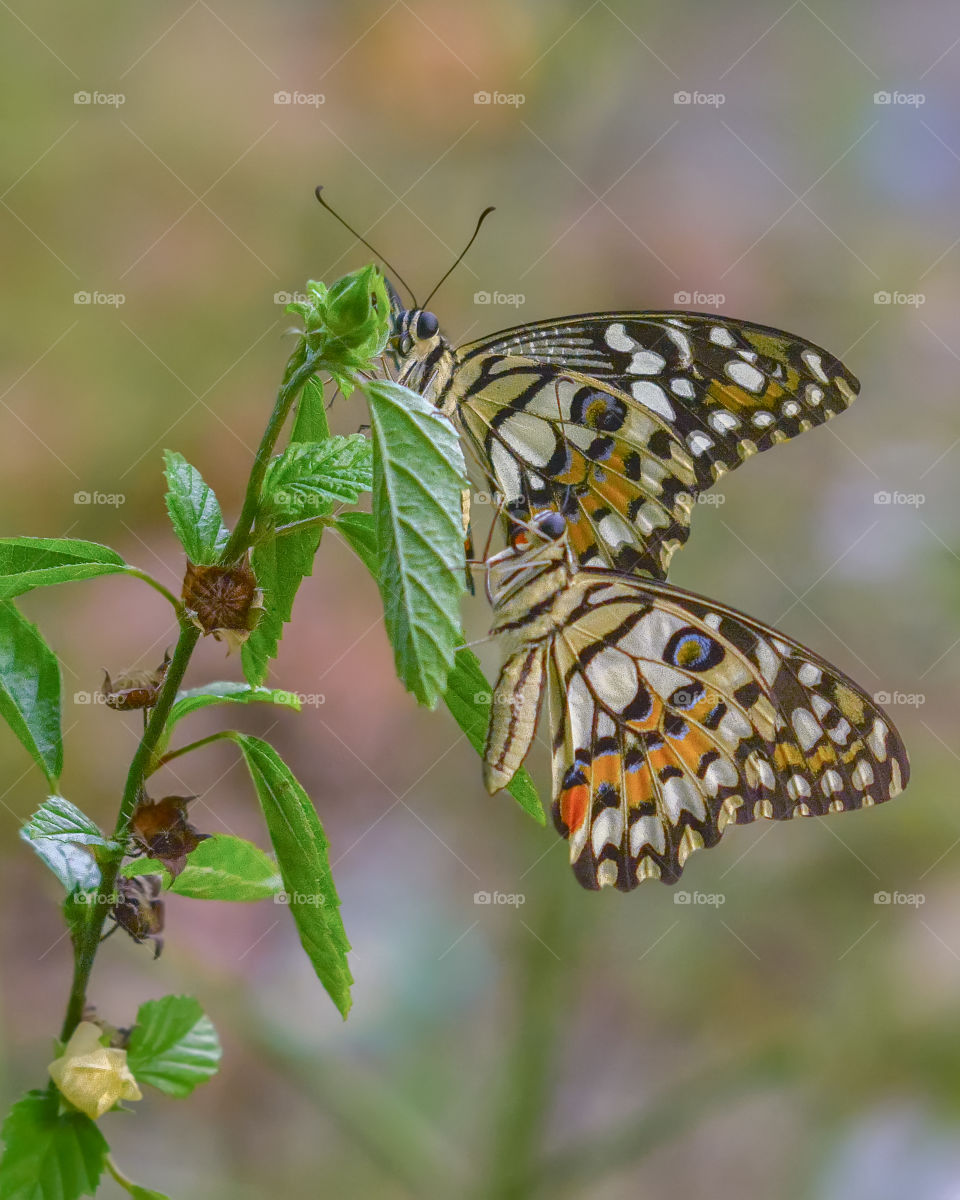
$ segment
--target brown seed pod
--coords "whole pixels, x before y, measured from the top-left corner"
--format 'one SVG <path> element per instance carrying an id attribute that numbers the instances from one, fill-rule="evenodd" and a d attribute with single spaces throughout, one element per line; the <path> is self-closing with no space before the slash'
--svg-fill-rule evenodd
<path id="1" fill-rule="evenodd" d="M 199 565 L 188 561 L 183 583 L 182 598 L 187 616 L 205 634 L 211 634 L 228 645 L 228 653 L 238 648 L 247 638 L 259 620 L 262 609 L 262 592 L 257 586 L 256 578 L 247 558 L 231 567 Z"/>
<path id="2" fill-rule="evenodd" d="M 131 831 L 137 851 L 162 863 L 174 878 L 182 871 L 189 853 L 203 840 L 210 836 L 196 830 L 187 820 L 188 804 L 197 797 L 168 796 L 155 801 L 145 798 L 137 805 L 131 820 Z"/>
<path id="3" fill-rule="evenodd" d="M 167 649 L 163 661 L 155 671 L 128 671 L 113 681 L 105 668 L 101 693 L 107 706 L 122 711 L 154 707 L 171 660 Z"/>
<path id="4" fill-rule="evenodd" d="M 163 946 L 164 912 L 164 902 L 159 898 L 161 890 L 161 877 L 156 875 L 120 878 L 117 883 L 117 899 L 111 914 L 117 926 L 125 930 L 139 945 L 148 940 L 154 941 L 154 958 L 159 957 Z"/>

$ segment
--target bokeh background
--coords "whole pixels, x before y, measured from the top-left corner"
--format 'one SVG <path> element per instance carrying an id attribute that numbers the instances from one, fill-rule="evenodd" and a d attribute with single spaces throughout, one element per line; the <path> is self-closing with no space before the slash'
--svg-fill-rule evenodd
<path id="1" fill-rule="evenodd" d="M 226 1046 L 222 1073 L 186 1103 L 152 1095 L 106 1129 L 121 1167 L 180 1200 L 324 1195 L 626 1198 L 639 1194 L 946 1200 L 960 1195 L 960 834 L 956 690 L 960 668 L 957 379 L 960 354 L 960 18 L 950 2 L 672 3 L 397 0 L 345 3 L 10 4 L 2 4 L 0 484 L 5 532 L 102 539 L 176 588 L 183 561 L 164 520 L 160 449 L 176 448 L 197 464 L 232 514 L 290 344 L 281 296 L 370 259 L 313 201 L 315 184 L 425 293 L 451 262 L 485 204 L 498 206 L 479 243 L 432 304 L 453 341 L 528 319 L 607 308 L 708 307 L 797 331 L 840 354 L 863 380 L 861 400 L 839 420 L 745 466 L 702 505 L 673 579 L 784 627 L 891 702 L 914 764 L 907 795 L 872 813 L 736 831 L 689 863 L 680 893 L 651 884 L 631 895 L 582 893 L 552 830 L 539 830 L 505 795 L 486 797 L 477 760 L 447 714 L 421 711 L 396 682 L 372 583 L 340 542 L 325 539 L 273 675 L 279 685 L 324 699 L 302 713 L 244 712 L 235 723 L 274 738 L 312 795 L 330 837 L 356 979 L 354 1011 L 344 1026 L 311 973 L 286 912 L 275 906 L 169 901 L 167 947 L 159 962 L 119 934 L 104 946 L 91 992 L 102 1014 L 123 1025 L 143 999 L 177 990 L 199 994 Z M 174 636 L 165 602 L 134 580 L 102 580 L 34 593 L 22 602 L 63 659 L 67 740 L 66 796 L 110 825 L 137 721 L 82 702 L 106 667 L 155 666 Z M 3 1093 L 9 1100 L 42 1080 L 67 993 L 69 963 L 54 883 L 16 835 L 43 795 L 43 782 L 11 735 L 0 730 Z M 165 790 L 202 792 L 197 823 L 265 841 L 250 785 L 228 748 L 177 763 Z M 189 683 L 240 675 L 212 643 L 198 652 Z M 350 433 L 365 419 L 357 403 L 336 405 L 333 427 Z M 482 637 L 490 616 L 481 597 L 466 606 L 469 636 Z M 522 897 L 522 904 L 476 905 L 478 890 Z M 196 716 L 194 737 L 236 714 Z M 542 749 L 531 768 L 546 783 Z"/>

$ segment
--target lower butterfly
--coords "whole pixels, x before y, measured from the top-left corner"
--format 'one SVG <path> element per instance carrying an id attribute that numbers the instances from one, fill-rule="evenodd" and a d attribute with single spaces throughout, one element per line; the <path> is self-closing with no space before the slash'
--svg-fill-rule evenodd
<path id="1" fill-rule="evenodd" d="M 578 568 L 563 517 L 549 512 L 533 521 L 527 536 L 488 561 L 488 589 L 496 611 L 492 633 L 506 639 L 507 653 L 496 690 L 484 758 L 485 784 L 491 793 L 507 784 L 532 745 L 544 693 L 548 693 L 552 734 L 554 822 L 569 844 L 576 879 L 585 887 L 630 890 L 648 878 L 675 883 L 692 851 L 717 844 L 728 825 L 848 811 L 880 804 L 902 792 L 910 773 L 904 744 L 887 716 L 857 685 L 812 651 L 757 620 L 669 584 L 606 569 Z"/>

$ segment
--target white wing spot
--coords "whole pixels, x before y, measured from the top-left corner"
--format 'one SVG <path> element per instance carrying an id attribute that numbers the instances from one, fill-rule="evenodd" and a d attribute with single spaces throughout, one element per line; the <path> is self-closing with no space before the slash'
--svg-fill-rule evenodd
<path id="1" fill-rule="evenodd" d="M 818 742 L 822 734 L 822 729 L 811 712 L 803 707 L 797 707 L 791 715 L 791 723 L 796 734 L 802 750 L 806 753 Z"/>
<path id="2" fill-rule="evenodd" d="M 628 373 L 645 375 L 661 373 L 666 364 L 666 359 L 656 352 L 649 350 L 642 350 L 633 354 L 632 360 L 628 368 Z"/>
<path id="3" fill-rule="evenodd" d="M 725 364 L 724 370 L 726 375 L 735 383 L 752 393 L 758 393 L 762 391 L 766 382 L 765 377 L 760 370 L 748 363 L 738 360 L 731 360 Z"/>
<path id="4" fill-rule="evenodd" d="M 692 453 L 698 456 L 703 454 L 708 450 L 715 445 L 713 439 L 703 432 L 695 431 L 687 435 L 687 443 Z"/>
<path id="5" fill-rule="evenodd" d="M 626 333 L 624 323 L 615 323 L 607 327 L 604 337 L 606 342 L 612 349 L 623 352 L 630 352 L 636 349 L 637 345 L 636 341 Z"/>
<path id="6" fill-rule="evenodd" d="M 739 427 L 740 423 L 738 419 L 732 414 L 722 409 L 715 409 L 708 415 L 708 422 L 713 429 L 722 435 Z"/>
<path id="7" fill-rule="evenodd" d="M 663 389 L 657 384 L 647 380 L 632 383 L 631 392 L 634 398 L 648 408 L 671 421 L 675 418 L 675 412 Z"/>
<path id="8" fill-rule="evenodd" d="M 695 390 L 693 384 L 688 379 L 682 378 L 676 378 L 671 381 L 670 386 L 675 395 L 687 399 L 692 399 L 695 395 Z"/>
<path id="9" fill-rule="evenodd" d="M 715 326 L 710 329 L 709 340 L 714 344 L 726 347 L 735 347 L 737 343 L 735 339 L 728 329 L 722 326 Z"/>
<path id="10" fill-rule="evenodd" d="M 822 365 L 822 359 L 820 354 L 811 350 L 804 350 L 801 354 L 802 359 L 816 377 L 825 383 L 829 381 L 828 377 L 824 371 Z"/>

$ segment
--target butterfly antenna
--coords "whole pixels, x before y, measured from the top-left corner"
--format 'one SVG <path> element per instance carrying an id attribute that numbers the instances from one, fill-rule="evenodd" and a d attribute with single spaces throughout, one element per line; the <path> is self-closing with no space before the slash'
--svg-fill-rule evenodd
<path id="1" fill-rule="evenodd" d="M 496 210 L 494 206 L 487 206 L 479 216 L 473 233 L 466 245 L 454 262 L 430 292 L 423 303 L 424 308 L 450 275 L 464 258 L 478 235 L 481 227 L 488 215 Z"/>
<path id="2" fill-rule="evenodd" d="M 323 185 L 318 185 L 315 190 L 316 197 L 321 206 L 327 211 L 360 242 L 376 256 L 390 271 L 397 280 L 409 293 L 415 308 L 419 306 L 415 294 L 410 286 L 395 267 L 381 254 L 355 229 L 326 202 L 322 195 Z"/>

